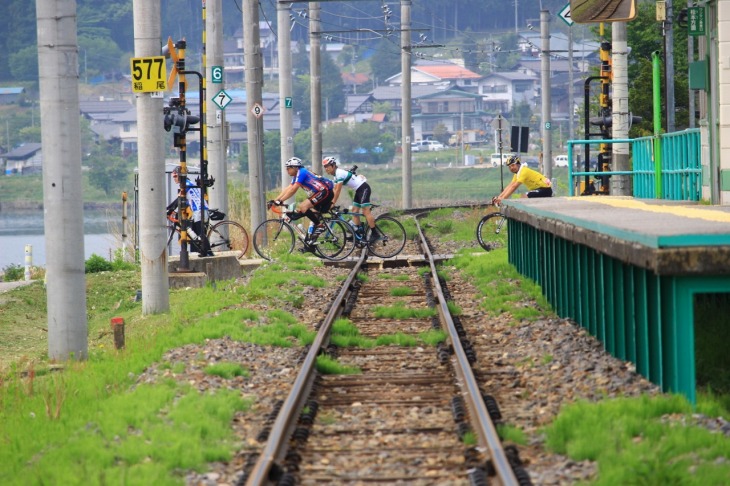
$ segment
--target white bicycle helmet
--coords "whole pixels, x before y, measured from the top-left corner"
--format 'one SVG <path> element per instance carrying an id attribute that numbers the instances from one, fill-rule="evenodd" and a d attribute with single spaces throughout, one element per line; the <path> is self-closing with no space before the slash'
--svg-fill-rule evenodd
<path id="1" fill-rule="evenodd" d="M 285 167 L 289 168 L 290 167 L 302 167 L 303 165 L 301 159 L 300 159 L 296 157 L 292 157 L 286 161 L 285 166 Z"/>
<path id="2" fill-rule="evenodd" d="M 322 163 L 324 167 L 331 165 L 337 165 L 336 158 L 333 156 L 327 156 L 329 157 L 324 158 L 322 162 Z"/>

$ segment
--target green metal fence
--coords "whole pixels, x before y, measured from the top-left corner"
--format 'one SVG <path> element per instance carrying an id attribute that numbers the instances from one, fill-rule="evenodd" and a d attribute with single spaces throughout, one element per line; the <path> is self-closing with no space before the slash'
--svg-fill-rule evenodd
<path id="1" fill-rule="evenodd" d="M 603 343 L 605 350 L 620 359 L 635 363 L 637 372 L 661 387 L 663 391 L 682 393 L 692 403 L 696 403 L 694 317 L 694 299 L 697 294 L 712 293 L 730 293 L 730 280 L 729 276 L 679 275 L 659 275 L 648 269 L 626 263 L 584 245 L 570 241 L 520 221 L 508 219 L 509 244 L 509 260 L 520 273 L 536 281 L 541 287 L 544 295 L 561 317 L 570 317 Z"/>
<path id="2" fill-rule="evenodd" d="M 575 195 L 574 178 L 618 175 L 631 175 L 633 182 L 633 196 L 639 198 L 696 201 L 701 200 L 702 167 L 701 169 L 700 129 L 689 129 L 683 131 L 659 135 L 659 145 L 661 152 L 661 167 L 657 169 L 655 161 L 655 137 L 644 137 L 636 139 L 594 140 L 576 140 L 568 141 L 568 159 L 573 160 L 574 145 L 591 145 L 621 143 L 628 143 L 630 147 L 630 154 L 633 171 L 587 172 L 574 172 L 573 167 L 569 166 L 569 179 L 570 195 Z M 657 182 L 657 173 L 661 175 Z"/>

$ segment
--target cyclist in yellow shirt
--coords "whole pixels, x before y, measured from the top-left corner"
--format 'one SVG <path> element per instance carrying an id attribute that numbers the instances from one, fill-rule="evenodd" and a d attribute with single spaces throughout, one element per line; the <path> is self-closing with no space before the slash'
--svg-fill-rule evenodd
<path id="1" fill-rule="evenodd" d="M 522 166 L 518 156 L 512 156 L 507 160 L 506 164 L 509 169 L 514 175 L 509 185 L 497 196 L 491 201 L 495 204 L 500 204 L 502 200 L 510 197 L 518 188 L 523 183 L 528 191 L 523 197 L 533 198 L 542 197 L 552 197 L 553 193 L 550 180 L 540 173 L 526 166 Z"/>

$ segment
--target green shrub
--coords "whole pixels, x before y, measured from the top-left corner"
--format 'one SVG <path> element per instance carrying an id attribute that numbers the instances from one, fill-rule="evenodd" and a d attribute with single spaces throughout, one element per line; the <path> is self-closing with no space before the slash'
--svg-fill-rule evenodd
<path id="1" fill-rule="evenodd" d="M 106 271 L 111 271 L 113 267 L 112 263 L 108 261 L 103 257 L 93 253 L 85 263 L 85 273 L 96 273 Z"/>
<path id="2" fill-rule="evenodd" d="M 20 280 L 24 278 L 24 269 L 21 265 L 15 264 L 11 264 L 3 268 L 4 275 L 3 280 L 7 282 Z"/>
<path id="3" fill-rule="evenodd" d="M 136 264 L 131 262 L 125 261 L 125 257 L 124 253 L 121 249 L 117 249 L 114 253 L 114 257 L 112 263 L 112 271 L 130 270 L 134 270 L 137 266 Z"/>

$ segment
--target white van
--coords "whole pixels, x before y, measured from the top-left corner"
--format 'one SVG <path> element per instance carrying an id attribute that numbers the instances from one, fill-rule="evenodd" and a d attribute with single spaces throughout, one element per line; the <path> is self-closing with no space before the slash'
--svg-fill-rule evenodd
<path id="1" fill-rule="evenodd" d="M 421 140 L 414 143 L 419 146 L 419 151 L 437 151 L 444 150 L 445 146 L 441 143 L 435 140 Z"/>
<path id="2" fill-rule="evenodd" d="M 492 167 L 496 167 L 500 165 L 500 154 L 498 153 L 494 153 L 490 155 L 490 160 Z M 515 155 L 514 153 L 503 153 L 501 156 L 501 164 L 504 165 L 509 158 Z"/>
<path id="3" fill-rule="evenodd" d="M 557 167 L 568 167 L 568 156 L 566 155 L 559 155 L 554 157 L 554 166 Z"/>

